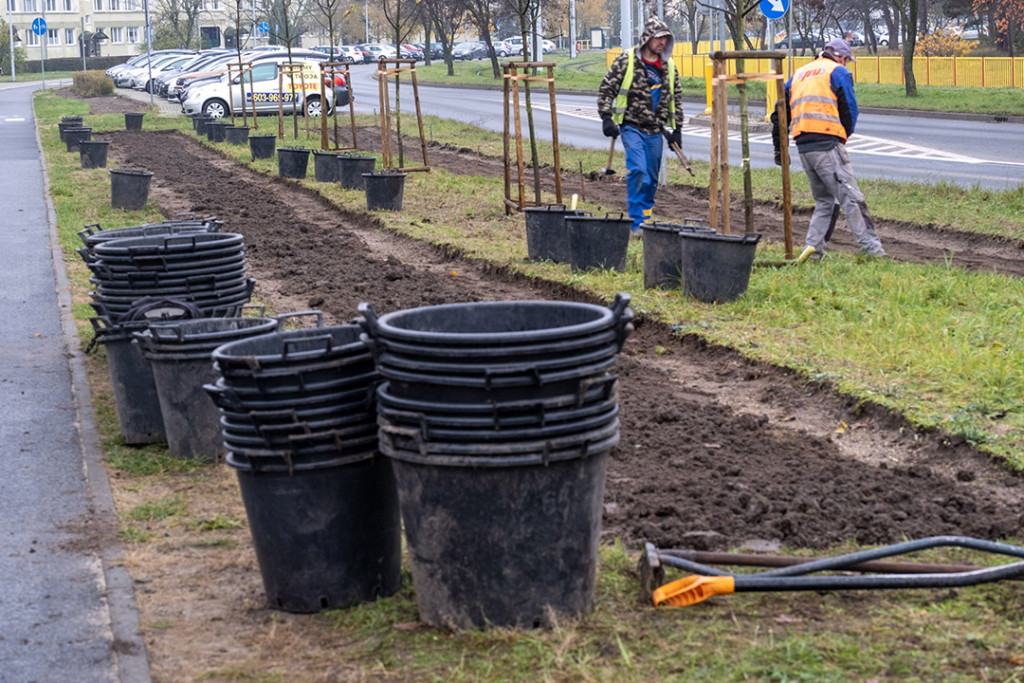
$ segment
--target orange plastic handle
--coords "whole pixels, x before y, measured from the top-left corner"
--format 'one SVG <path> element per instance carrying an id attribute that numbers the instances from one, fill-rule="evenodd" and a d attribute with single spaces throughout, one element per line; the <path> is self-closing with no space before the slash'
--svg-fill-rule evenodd
<path id="1" fill-rule="evenodd" d="M 664 605 L 678 607 L 693 605 L 715 595 L 734 594 L 735 586 L 734 576 L 710 576 L 692 575 L 666 584 L 653 591 L 652 596 L 655 607 Z"/>

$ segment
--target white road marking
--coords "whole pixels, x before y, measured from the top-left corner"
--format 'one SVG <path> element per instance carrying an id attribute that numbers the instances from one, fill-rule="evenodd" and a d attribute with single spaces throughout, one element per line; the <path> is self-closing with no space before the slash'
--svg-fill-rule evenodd
<path id="1" fill-rule="evenodd" d="M 23 117 L 7 117 L 3 119 L 2 118 L 2 122 L 24 122 L 26 119 Z"/>
<path id="2" fill-rule="evenodd" d="M 1024 166 L 1024 162 L 1001 161 L 985 159 L 947 152 L 941 150 L 869 136 L 855 135 L 848 141 L 847 148 L 851 153 L 932 161 L 972 164 L 990 164 L 1014 166 Z M 564 107 L 558 106 L 558 114 L 599 122 L 600 118 L 596 115 L 596 107 Z M 688 126 L 682 130 L 685 136 L 701 138 L 710 138 L 710 127 Z M 770 133 L 756 133 L 749 136 L 750 143 L 772 145 Z M 730 131 L 729 140 L 740 140 L 740 132 Z M 548 111 L 543 105 L 535 104 L 536 108 Z"/>

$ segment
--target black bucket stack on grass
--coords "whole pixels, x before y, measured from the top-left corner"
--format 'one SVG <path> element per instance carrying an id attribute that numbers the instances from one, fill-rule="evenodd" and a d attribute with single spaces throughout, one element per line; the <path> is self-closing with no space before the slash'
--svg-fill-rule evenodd
<path id="1" fill-rule="evenodd" d="M 228 464 L 236 470 L 266 594 L 272 607 L 291 612 L 310 612 L 352 605 L 395 593 L 400 586 L 400 529 L 397 495 L 389 461 L 379 454 L 374 396 L 379 380 L 373 357 L 357 324 L 281 331 L 224 345 L 212 353 L 221 378 L 206 388 L 222 412 L 220 420 Z"/>
<path id="2" fill-rule="evenodd" d="M 359 307 L 381 376 L 388 381 L 377 390 L 381 450 L 394 465 L 421 620 L 438 627 L 549 626 L 557 617 L 581 615 L 592 608 L 607 455 L 619 439 L 618 405 L 612 366 L 633 325 L 628 295 L 620 294 L 611 308 L 581 303 L 540 301 L 450 304 L 400 311 L 378 317 L 367 303 Z"/>

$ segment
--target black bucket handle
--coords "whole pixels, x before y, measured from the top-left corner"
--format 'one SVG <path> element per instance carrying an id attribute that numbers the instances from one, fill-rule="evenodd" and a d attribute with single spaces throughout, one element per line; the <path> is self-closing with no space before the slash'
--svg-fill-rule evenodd
<path id="1" fill-rule="evenodd" d="M 325 334 L 321 335 L 300 338 L 298 339 L 287 339 L 283 340 L 281 359 L 288 361 L 290 353 L 295 353 L 295 347 L 301 343 L 317 343 L 324 342 L 324 348 L 321 353 L 328 354 L 333 350 L 334 341 L 331 334 Z M 312 353 L 313 349 L 305 349 L 300 353 Z"/>
<path id="2" fill-rule="evenodd" d="M 316 323 L 315 327 L 319 328 L 323 327 L 323 314 L 321 310 L 311 309 L 310 310 L 287 313 L 271 316 L 279 321 L 279 328 L 283 326 L 283 320 L 303 316 L 316 316 Z"/>
<path id="3" fill-rule="evenodd" d="M 358 324 L 364 329 L 371 339 L 379 336 L 379 321 L 378 316 L 372 305 L 368 302 L 362 302 L 357 307 L 357 311 L 359 315 Z"/>
<path id="4" fill-rule="evenodd" d="M 635 329 L 633 324 L 634 314 L 633 310 L 629 306 L 631 299 L 631 295 L 626 292 L 619 292 L 616 295 L 611 308 L 615 321 L 617 348 L 620 352 L 625 342 L 625 341 Z"/>

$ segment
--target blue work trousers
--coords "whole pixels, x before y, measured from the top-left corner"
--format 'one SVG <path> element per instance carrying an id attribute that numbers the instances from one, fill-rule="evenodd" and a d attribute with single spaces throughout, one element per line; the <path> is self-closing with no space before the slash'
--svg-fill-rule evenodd
<path id="1" fill-rule="evenodd" d="M 627 203 L 629 216 L 633 220 L 632 231 L 639 231 L 641 223 L 651 217 L 661 168 L 664 141 L 661 134 L 645 134 L 630 126 L 621 126 L 620 130 L 626 158 L 627 178 Z"/>

